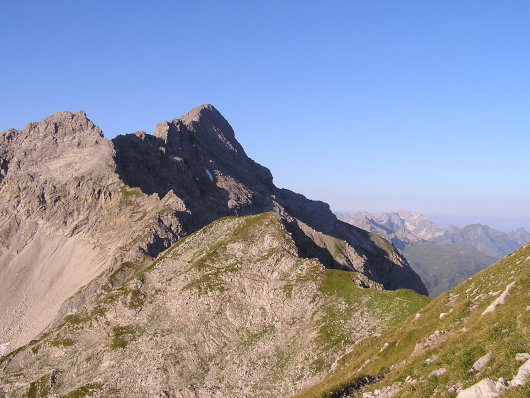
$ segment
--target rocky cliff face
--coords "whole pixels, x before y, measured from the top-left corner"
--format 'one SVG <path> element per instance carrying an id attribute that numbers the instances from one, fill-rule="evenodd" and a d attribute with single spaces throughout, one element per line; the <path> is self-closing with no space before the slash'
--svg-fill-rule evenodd
<path id="1" fill-rule="evenodd" d="M 386 289 L 410 288 L 426 294 L 425 287 L 400 254 L 386 241 L 375 235 L 338 221 L 325 203 L 311 201 L 300 195 L 274 187 L 270 172 L 250 159 L 236 140 L 232 128 L 212 105 L 204 105 L 177 119 L 160 123 L 154 135 L 139 132 L 107 140 L 83 112 L 59 112 L 38 123 L 29 123 L 24 130 L 7 130 L 0 134 L 0 290 L 7 293 L 0 296 L 0 344 L 10 342 L 9 351 L 29 342 L 49 325 L 58 325 L 67 314 L 83 310 L 91 306 L 108 278 L 118 270 L 128 276 L 121 265 L 152 260 L 181 239 L 221 217 L 246 215 L 275 210 L 287 231 L 292 235 L 298 257 L 316 258 L 327 267 L 348 270 L 356 274 L 357 284 L 365 286 L 380 286 Z"/>
<path id="2" fill-rule="evenodd" d="M 43 329 L 57 315 L 60 305 L 80 287 L 96 277 L 109 263 L 102 255 L 97 242 L 105 242 L 105 225 L 111 218 L 113 195 L 112 184 L 117 184 L 119 179 L 114 175 L 113 149 L 112 144 L 102 136 L 101 131 L 89 121 L 83 112 L 69 113 L 65 112 L 56 114 L 38 123 L 29 123 L 23 131 L 9 130 L 0 134 L 0 155 L 2 166 L 2 173 L 0 189 L 0 281 L 2 293 L 0 297 L 0 341 L 11 341 L 11 348 L 26 342 Z"/>

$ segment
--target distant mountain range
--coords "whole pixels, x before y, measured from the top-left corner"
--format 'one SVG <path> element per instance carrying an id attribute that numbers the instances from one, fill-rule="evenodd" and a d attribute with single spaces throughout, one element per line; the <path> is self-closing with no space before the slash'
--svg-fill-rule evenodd
<path id="1" fill-rule="evenodd" d="M 446 229 L 421 215 L 402 211 L 371 214 L 363 211 L 350 215 L 344 213 L 338 214 L 338 217 L 351 224 L 379 235 L 391 241 L 405 256 L 414 270 L 422 277 L 431 297 L 435 297 L 455 286 L 462 281 L 530 241 L 530 233 L 523 228 L 507 233 L 502 232 L 485 225 L 477 224 L 468 225 L 461 228 L 453 226 Z"/>
<path id="2" fill-rule="evenodd" d="M 444 234 L 440 236 L 434 237 L 431 240 L 436 243 L 448 243 L 472 247 L 497 259 L 499 259 L 510 253 L 530 241 L 530 234 L 523 227 L 508 233 L 505 233 L 481 224 L 473 224 L 460 228 L 452 226 L 446 230 Z"/>

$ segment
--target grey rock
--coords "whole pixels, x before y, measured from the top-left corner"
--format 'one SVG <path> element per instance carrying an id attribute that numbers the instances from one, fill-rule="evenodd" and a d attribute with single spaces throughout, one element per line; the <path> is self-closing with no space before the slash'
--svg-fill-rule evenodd
<path id="1" fill-rule="evenodd" d="M 517 373 L 514 378 L 513 378 L 509 384 L 512 387 L 517 387 L 522 386 L 526 384 L 530 378 L 530 359 L 528 359 L 524 364 L 520 366 Z"/>
<path id="2" fill-rule="evenodd" d="M 458 383 L 452 386 L 447 386 L 447 388 L 446 390 L 450 393 L 457 393 L 461 391 L 462 389 L 462 387 L 460 383 Z"/>
<path id="3" fill-rule="evenodd" d="M 437 355 L 433 355 L 433 356 L 426 359 L 425 360 L 424 362 L 427 364 L 430 364 L 438 359 L 440 357 Z"/>
<path id="4" fill-rule="evenodd" d="M 401 255 L 378 237 L 339 221 L 331 212 L 328 205 L 322 202 L 308 200 L 303 196 L 285 189 L 279 189 L 274 186 L 270 172 L 250 159 L 237 141 L 230 125 L 212 105 L 204 105 L 196 108 L 181 118 L 159 124 L 154 136 L 144 135 L 140 137 L 134 135 L 118 136 L 113 141 L 116 151 L 117 172 L 126 184 L 137 187 L 147 194 L 156 194 L 160 197 L 171 191 L 184 202 L 190 214 L 182 221 L 188 231 L 193 231 L 222 216 L 229 215 L 246 215 L 275 210 L 284 218 L 286 226 L 295 239 L 300 255 L 307 258 L 315 257 L 328 267 L 360 272 L 370 280 L 383 285 L 385 289 L 410 288 L 426 295 L 423 284 Z M 196 177 L 204 175 L 206 169 L 213 177 L 213 182 L 206 178 L 195 181 Z M 345 247 L 337 256 L 337 246 Z"/>
<path id="5" fill-rule="evenodd" d="M 493 353 L 489 352 L 483 356 L 476 361 L 472 366 L 471 370 L 470 371 L 475 373 L 480 371 L 484 369 L 484 367 L 488 364 L 492 357 L 492 354 Z"/>
<path id="6" fill-rule="evenodd" d="M 385 239 L 340 221 L 331 212 L 328 205 L 274 186 L 270 172 L 249 158 L 235 138 L 232 128 L 214 107 L 206 104 L 177 119 L 158 124 L 154 135 L 139 132 L 107 140 L 83 112 L 60 112 L 20 130 L 7 130 L 0 134 L 0 292 L 0 341 L 10 341 L 11 352 L 36 339 L 2 363 L 1 386 L 9 396 L 25 395 L 30 384 L 42 380 L 58 390 L 52 393 L 60 396 L 95 381 L 104 384 L 107 393 L 118 387 L 123 391 L 137 386 L 143 390 L 138 396 L 174 395 L 181 396 L 215 396 L 221 387 L 225 396 L 285 396 L 321 379 L 340 356 L 374 329 L 380 331 L 385 325 L 384 316 L 373 316 L 363 303 L 352 306 L 344 300 L 332 300 L 320 290 L 324 280 L 324 267 L 349 271 L 347 281 L 372 290 L 410 288 L 425 295 L 426 288 L 401 254 Z M 331 348 L 319 346 L 323 318 L 330 309 L 344 318 L 334 329 L 344 340 Z M 50 334 L 39 334 L 47 328 Z"/>
<path id="7" fill-rule="evenodd" d="M 400 384 L 395 384 L 393 385 L 387 386 L 380 389 L 373 390 L 375 391 L 373 392 L 367 392 L 363 393 L 363 397 L 369 397 L 390 398 L 397 397 L 402 388 Z"/>
<path id="8" fill-rule="evenodd" d="M 6 342 L 8 343 L 4 343 L 0 344 L 0 357 L 4 355 L 4 354 L 7 350 L 10 344 L 10 342 Z"/>
<path id="9" fill-rule="evenodd" d="M 380 352 L 380 353 L 384 351 L 389 347 L 389 343 L 385 343 L 382 347 L 379 352 Z"/>
<path id="10" fill-rule="evenodd" d="M 511 289 L 515 286 L 515 281 L 514 281 L 507 285 L 503 293 L 498 297 L 485 309 L 481 315 L 485 315 L 489 313 L 494 312 L 497 306 L 504 304 L 504 302 Z"/>
<path id="11" fill-rule="evenodd" d="M 496 384 L 492 379 L 486 378 L 468 388 L 460 391 L 457 396 L 457 398 L 497 398 L 500 396 L 496 388 Z"/>
<path id="12" fill-rule="evenodd" d="M 495 387 L 496 391 L 501 392 L 502 392 L 508 389 L 509 385 L 509 383 L 507 379 L 500 377 L 502 378 L 499 378 L 495 385 Z"/>
<path id="13" fill-rule="evenodd" d="M 435 347 L 444 341 L 449 337 L 449 332 L 445 331 L 435 331 L 430 335 L 424 339 L 423 339 L 416 344 L 411 356 L 419 355 L 426 351 Z"/>
<path id="14" fill-rule="evenodd" d="M 8 293 L 0 295 L 0 340 L 12 342 L 9 349 L 13 350 L 30 341 L 50 324 L 59 324 L 65 315 L 80 311 L 92 302 L 99 288 L 93 284 L 73 299 L 73 294 L 97 277 L 104 281 L 121 263 L 134 261 L 144 256 L 154 258 L 182 238 L 221 217 L 255 214 L 273 210 L 277 212 L 294 239 L 299 257 L 318 258 L 325 266 L 355 272 L 359 284 L 366 287 L 392 289 L 409 288 L 426 295 L 425 286 L 403 257 L 382 238 L 337 220 L 325 203 L 308 200 L 303 196 L 274 186 L 271 173 L 246 155 L 229 124 L 213 106 L 203 104 L 180 118 L 160 123 L 152 136 L 143 132 L 118 136 L 110 142 L 83 112 L 59 112 L 38 123 L 30 123 L 22 130 L 5 130 L 0 135 L 0 290 Z"/>
<path id="15" fill-rule="evenodd" d="M 433 371 L 429 374 L 429 377 L 440 377 L 446 374 L 447 372 L 447 368 L 440 368 Z"/>
<path id="16" fill-rule="evenodd" d="M 285 229 L 280 216 L 272 211 L 255 216 L 223 218 L 188 236 L 160 255 L 157 259 L 130 271 L 133 265 L 123 264 L 110 276 L 90 310 L 75 316 L 13 355 L 0 375 L 0 387 L 7 389 L 8 396 L 24 396 L 24 388 L 36 380 L 56 378 L 56 396 L 65 396 L 80 385 L 101 384 L 100 396 L 155 396 L 161 391 L 168 391 L 174 396 L 192 396 L 189 391 L 196 391 L 198 396 L 211 396 L 214 390 L 221 396 L 271 397 L 289 396 L 323 378 L 336 360 L 370 335 L 371 329 L 381 330 L 391 318 L 372 313 L 368 302 L 361 300 L 352 302 L 338 294 L 329 294 L 324 288 L 327 274 L 318 260 L 299 258 L 294 240 Z M 341 342 L 333 344 L 322 338 L 322 326 L 332 329 L 332 338 Z M 54 376 L 53 369 L 64 369 Z M 370 293 L 381 295 L 385 294 L 374 290 Z"/>

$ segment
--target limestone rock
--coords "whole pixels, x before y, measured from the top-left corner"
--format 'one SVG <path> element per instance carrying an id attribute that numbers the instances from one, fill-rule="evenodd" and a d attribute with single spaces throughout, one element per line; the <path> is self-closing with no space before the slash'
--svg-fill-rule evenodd
<path id="1" fill-rule="evenodd" d="M 123 391 L 136 384 L 143 389 L 140 396 L 160 396 L 168 383 L 181 396 L 215 396 L 221 383 L 226 396 L 252 395 L 257 385 L 272 396 L 285 395 L 324 376 L 336 359 L 369 331 L 383 328 L 384 317 L 374 317 L 362 302 L 357 306 L 340 299 L 332 303 L 323 291 L 324 267 L 347 271 L 346 283 L 372 289 L 367 294 L 383 289 L 409 288 L 426 295 L 426 288 L 404 258 L 386 239 L 337 220 L 326 204 L 274 186 L 271 173 L 246 155 L 229 124 L 213 106 L 204 104 L 178 119 L 159 123 L 154 135 L 138 132 L 108 140 L 83 112 L 60 112 L 20 130 L 6 130 L 0 136 L 0 342 L 11 341 L 4 353 L 10 357 L 2 363 L 2 387 L 11 396 L 28 394 L 31 385 L 54 387 L 58 396 L 101 381 L 109 393 L 118 383 Z M 345 315 L 330 337 L 320 330 L 325 320 L 333 320 L 336 313 Z"/>
<path id="2" fill-rule="evenodd" d="M 509 383 L 507 379 L 500 377 L 496 383 L 495 388 L 498 392 L 501 392 L 507 390 L 509 386 Z"/>
<path id="3" fill-rule="evenodd" d="M 492 379 L 486 378 L 468 388 L 463 390 L 458 393 L 457 398 L 497 398 L 500 396 L 496 388 L 496 384 Z"/>
<path id="4" fill-rule="evenodd" d="M 522 386 L 526 384 L 530 378 L 530 359 L 529 359 L 522 365 L 521 365 L 516 375 L 509 384 L 511 387 L 515 387 Z"/>
<path id="5" fill-rule="evenodd" d="M 492 354 L 493 353 L 489 352 L 483 356 L 476 361 L 472 366 L 471 370 L 470 371 L 474 373 L 476 372 L 480 372 L 488 363 L 492 358 Z"/>
<path id="6" fill-rule="evenodd" d="M 433 371 L 429 374 L 429 377 L 440 377 L 446 374 L 447 372 L 447 368 L 440 368 Z"/>
<path id="7" fill-rule="evenodd" d="M 375 289 L 361 292 L 345 274 L 355 277 L 355 273 L 341 273 L 340 285 L 354 290 L 351 295 L 333 292 L 337 273 L 327 272 L 318 260 L 299 258 L 296 245 L 276 212 L 268 212 L 253 216 L 222 218 L 179 241 L 153 261 L 137 264 L 124 263 L 111 275 L 88 311 L 69 315 L 62 324 L 1 362 L 0 385 L 10 397 L 27 396 L 32 384 L 49 383 L 56 368 L 63 370 L 55 376 L 57 383 L 50 395 L 67 396 L 83 386 L 100 386 L 93 396 L 156 396 L 163 390 L 171 396 L 286 397 L 322 379 L 339 357 L 345 354 L 374 330 L 381 330 L 390 318 L 373 313 L 368 299 L 392 295 Z M 366 378 L 361 385 L 374 382 L 374 378 Z"/>
<path id="8" fill-rule="evenodd" d="M 511 282 L 511 283 L 507 285 L 503 293 L 497 298 L 486 308 L 482 314 L 483 315 L 485 315 L 494 311 L 498 305 L 504 304 L 504 301 L 506 297 L 509 293 L 511 289 L 515 286 L 515 282 Z"/>
<path id="9" fill-rule="evenodd" d="M 449 335 L 448 331 L 435 331 L 430 335 L 416 344 L 412 354 L 412 356 L 418 355 L 436 346 L 446 340 Z"/>
<path id="10" fill-rule="evenodd" d="M 4 354 L 7 350 L 10 344 L 10 342 L 6 342 L 8 343 L 4 343 L 0 344 L 0 357 L 4 355 Z"/>

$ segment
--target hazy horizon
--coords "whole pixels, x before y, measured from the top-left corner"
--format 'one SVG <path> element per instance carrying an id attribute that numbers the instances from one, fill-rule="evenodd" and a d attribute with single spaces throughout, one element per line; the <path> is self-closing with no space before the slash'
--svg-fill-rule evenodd
<path id="1" fill-rule="evenodd" d="M 473 216 L 463 215 L 448 215 L 432 214 L 415 211 L 411 211 L 407 209 L 382 209 L 373 211 L 369 211 L 364 209 L 344 210 L 332 208 L 332 211 L 336 214 L 342 213 L 352 215 L 357 212 L 362 211 L 366 211 L 371 214 L 385 213 L 392 212 L 397 212 L 401 210 L 409 211 L 410 213 L 419 214 L 427 218 L 433 222 L 445 228 L 447 228 L 451 226 L 462 227 L 473 224 L 482 224 L 506 233 L 511 232 L 520 228 L 523 228 L 530 233 L 530 217 L 526 218 L 494 217 L 496 216 L 480 215 Z"/>

